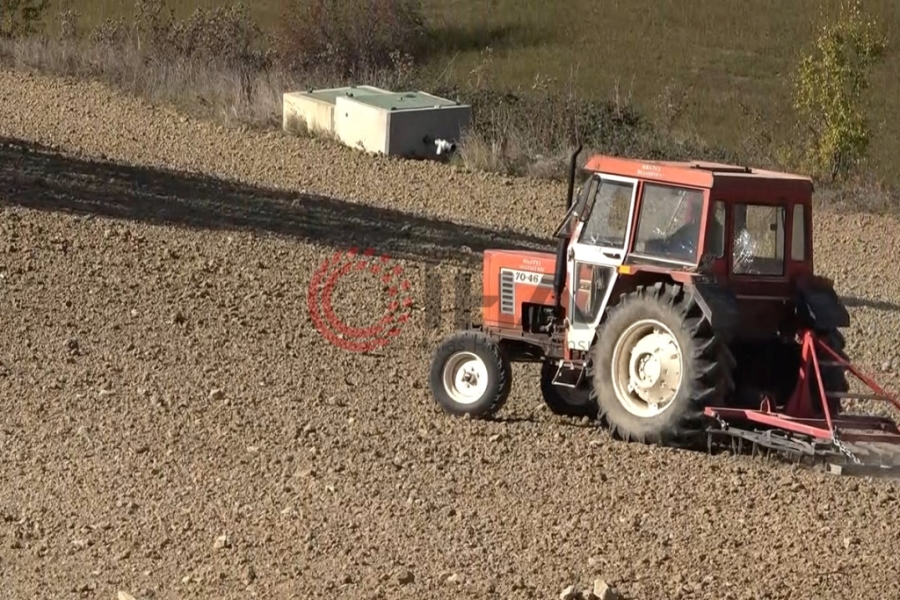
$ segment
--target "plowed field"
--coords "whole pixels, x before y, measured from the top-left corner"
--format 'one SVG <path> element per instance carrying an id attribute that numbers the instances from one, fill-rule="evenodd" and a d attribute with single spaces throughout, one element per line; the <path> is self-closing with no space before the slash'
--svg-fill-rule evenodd
<path id="1" fill-rule="evenodd" d="M 893 481 L 838 478 L 759 460 L 673 451 L 617 442 L 581 422 L 553 417 L 542 407 L 535 368 L 516 368 L 514 394 L 497 422 L 452 419 L 436 410 L 427 390 L 428 359 L 437 337 L 452 328 L 454 273 L 478 273 L 479 252 L 494 245 L 541 245 L 559 221 L 566 186 L 475 175 L 437 165 L 372 158 L 315 141 L 228 130 L 144 105 L 91 84 L 4 73 L 0 75 L 0 469 L 0 587 L 7 598 L 114 598 L 119 589 L 144 598 L 556 598 L 564 587 L 604 578 L 628 598 L 897 598 L 899 486 Z M 849 355 L 896 392 L 900 367 L 900 293 L 893 218 L 819 213 L 816 224 L 817 268 L 836 280 L 856 323 L 847 333 Z M 368 355 L 346 351 L 324 340 L 308 317 L 306 291 L 319 263 L 352 246 L 375 248 L 403 267 L 416 303 L 410 321 L 390 344 Z M 372 274 L 353 272 L 335 286 L 335 310 L 349 325 L 364 326 L 383 311 L 386 295 Z M 444 320 L 437 330 L 426 322 L 425 272 L 429 269 L 445 282 Z"/>

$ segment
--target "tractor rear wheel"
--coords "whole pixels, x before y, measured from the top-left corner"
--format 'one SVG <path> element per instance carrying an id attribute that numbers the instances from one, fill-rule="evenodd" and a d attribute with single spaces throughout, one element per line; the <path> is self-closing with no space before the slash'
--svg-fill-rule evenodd
<path id="1" fill-rule="evenodd" d="M 769 340 L 764 342 L 740 343 L 732 349 L 737 357 L 738 366 L 734 374 L 741 395 L 736 399 L 741 407 L 758 409 L 764 396 L 769 396 L 780 410 L 784 409 L 794 393 L 799 382 L 798 374 L 802 363 L 802 345 L 796 341 Z M 820 366 L 825 391 L 843 393 L 850 391 L 846 372 L 842 367 Z M 847 356 L 844 350 L 844 338 L 838 330 L 828 330 L 817 333 L 824 343 L 846 360 Z M 814 377 L 808 383 L 813 409 L 816 416 L 824 417 L 818 390 L 818 383 Z M 828 398 L 829 411 L 833 416 L 841 412 L 841 401 L 837 398 Z M 823 350 L 817 349 L 816 355 L 819 361 L 835 362 Z"/>
<path id="2" fill-rule="evenodd" d="M 694 445 L 703 432 L 704 406 L 719 403 L 734 386 L 731 375 L 734 363 L 697 303 L 681 286 L 658 283 L 621 296 L 617 304 L 609 309 L 607 320 L 600 329 L 594 350 L 593 369 L 594 387 L 601 414 L 613 434 L 626 440 L 667 445 Z"/>
<path id="3" fill-rule="evenodd" d="M 826 393 L 834 392 L 839 393 L 847 393 L 850 388 L 845 368 L 838 366 L 820 366 L 823 385 Z M 844 350 L 845 346 L 845 339 L 839 330 L 833 329 L 820 333 L 825 344 L 845 360 L 849 359 Z M 827 398 L 830 415 L 834 416 L 842 412 L 842 404 L 840 398 Z M 810 383 L 814 406 L 824 415 L 819 403 L 818 382 L 814 377 Z M 834 362 L 833 358 L 821 350 L 817 350 L 816 354 L 818 362 Z"/>
<path id="4" fill-rule="evenodd" d="M 572 417 L 587 417 L 595 421 L 598 414 L 598 408 L 596 400 L 592 396 L 589 381 L 583 381 L 576 389 L 553 384 L 558 369 L 551 361 L 546 361 L 542 364 L 540 385 L 543 399 L 550 410 L 553 414 Z"/>
<path id="5" fill-rule="evenodd" d="M 467 415 L 476 418 L 488 417 L 499 411 L 506 402 L 511 390 L 512 369 L 508 356 L 496 342 L 484 333 L 477 331 L 464 331 L 453 335 L 443 341 L 435 351 L 430 371 L 429 383 L 434 399 L 445 412 L 458 416 Z"/>

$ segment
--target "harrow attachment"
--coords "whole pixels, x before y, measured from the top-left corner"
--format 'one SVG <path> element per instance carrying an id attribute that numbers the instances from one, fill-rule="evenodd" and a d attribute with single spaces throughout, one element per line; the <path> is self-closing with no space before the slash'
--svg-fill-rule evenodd
<path id="1" fill-rule="evenodd" d="M 865 400 L 887 402 L 900 412 L 900 402 L 817 337 L 812 330 L 800 333 L 802 348 L 800 372 L 796 388 L 784 407 L 776 408 L 769 398 L 763 399 L 758 410 L 719 406 L 705 408 L 705 414 L 716 422 L 707 429 L 709 452 L 713 451 L 714 441 L 724 439 L 730 441 L 732 451 L 742 455 L 749 446 L 752 454 L 777 455 L 797 462 L 823 466 L 837 474 L 900 476 L 900 429 L 895 421 L 886 417 L 863 415 L 833 414 L 828 400 Z M 844 368 L 864 384 L 871 393 L 825 392 L 821 370 L 822 366 Z M 820 361 L 816 353 L 817 348 L 831 360 Z M 812 390 L 813 378 L 817 382 L 815 398 Z"/>

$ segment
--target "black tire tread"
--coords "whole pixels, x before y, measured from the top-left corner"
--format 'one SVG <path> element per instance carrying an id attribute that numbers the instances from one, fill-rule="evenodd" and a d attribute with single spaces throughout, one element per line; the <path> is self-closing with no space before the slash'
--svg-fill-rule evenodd
<path id="1" fill-rule="evenodd" d="M 847 393 L 850 388 L 849 381 L 845 369 L 841 367 L 826 366 L 820 368 L 824 388 L 826 392 L 834 392 Z M 845 351 L 845 338 L 839 330 L 833 329 L 819 333 L 826 345 L 833 350 L 843 359 L 849 361 L 849 358 Z M 842 411 L 841 401 L 836 398 L 828 399 L 830 413 L 834 416 Z M 814 401 L 818 403 L 818 383 L 814 377 L 810 383 Z M 818 361 L 830 361 L 833 359 L 825 352 L 818 349 L 816 355 Z M 817 404 L 817 409 L 821 406 Z"/>
<path id="2" fill-rule="evenodd" d="M 488 418 L 494 415 L 504 407 L 511 392 L 512 380 L 511 362 L 508 356 L 496 342 L 486 334 L 480 331 L 469 330 L 456 333 L 444 340 L 434 352 L 429 380 L 433 396 L 444 411 L 457 416 L 468 413 L 473 418 Z M 482 357 L 488 368 L 496 373 L 496 379 L 493 383 L 490 399 L 475 412 L 457 409 L 451 399 L 444 398 L 442 373 L 444 362 L 453 354 L 461 350 L 468 350 Z"/>
<path id="3" fill-rule="evenodd" d="M 559 386 L 552 384 L 556 373 L 556 367 L 551 361 L 545 361 L 541 367 L 540 386 L 543 400 L 553 414 L 563 416 L 580 418 L 585 417 L 595 421 L 598 417 L 599 409 L 590 389 L 590 384 L 584 387 L 575 388 L 579 392 L 584 392 L 584 402 L 573 402 L 567 398 L 565 393 Z M 589 377 L 589 370 L 587 370 L 584 377 Z"/>
<path id="4" fill-rule="evenodd" d="M 691 384 L 692 392 L 687 405 L 682 411 L 671 428 L 644 434 L 631 430 L 625 424 L 610 422 L 608 412 L 599 395 L 605 387 L 596 380 L 592 393 L 600 408 L 600 417 L 605 420 L 611 434 L 627 441 L 682 447 L 695 445 L 705 438 L 704 408 L 711 403 L 717 403 L 734 389 L 735 385 L 731 372 L 735 364 L 735 359 L 727 346 L 719 338 L 695 298 L 680 285 L 658 282 L 649 286 L 639 286 L 634 292 L 621 294 L 617 303 L 608 309 L 606 321 L 598 333 L 598 346 L 605 343 L 610 344 L 610 353 L 615 340 L 604 341 L 602 336 L 607 323 L 614 319 L 623 311 L 631 310 L 636 302 L 650 300 L 674 310 L 682 319 L 683 327 L 693 342 L 689 353 L 694 361 L 694 378 Z M 613 394 L 611 383 L 606 392 Z"/>

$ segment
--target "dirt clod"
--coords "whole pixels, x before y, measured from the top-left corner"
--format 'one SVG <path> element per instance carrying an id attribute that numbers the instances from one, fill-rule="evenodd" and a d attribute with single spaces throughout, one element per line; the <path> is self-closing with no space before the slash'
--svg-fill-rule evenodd
<path id="1" fill-rule="evenodd" d="M 619 595 L 609 585 L 605 580 L 599 578 L 594 580 L 591 592 L 592 597 L 597 600 L 619 600 Z"/>
<path id="2" fill-rule="evenodd" d="M 231 544 L 229 536 L 224 534 L 217 537 L 214 542 L 214 549 L 219 550 L 229 548 Z"/>

